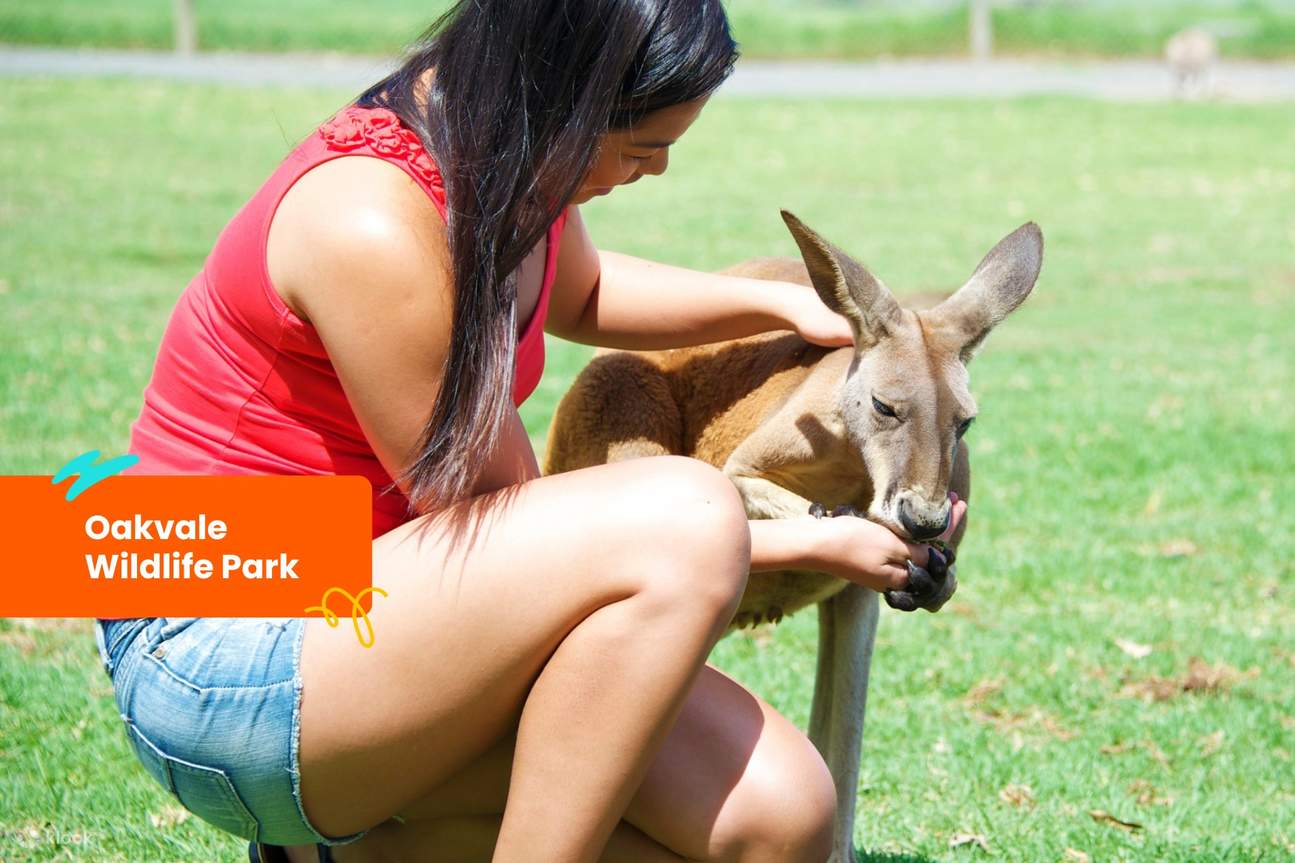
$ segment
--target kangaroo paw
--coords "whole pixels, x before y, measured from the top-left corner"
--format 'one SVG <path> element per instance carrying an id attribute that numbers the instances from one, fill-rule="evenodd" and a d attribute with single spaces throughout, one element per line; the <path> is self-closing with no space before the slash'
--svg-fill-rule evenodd
<path id="1" fill-rule="evenodd" d="M 889 606 L 897 610 L 908 612 L 915 611 L 919 606 L 917 600 L 912 594 L 907 591 L 893 590 L 888 590 L 884 592 L 884 598 Z"/>

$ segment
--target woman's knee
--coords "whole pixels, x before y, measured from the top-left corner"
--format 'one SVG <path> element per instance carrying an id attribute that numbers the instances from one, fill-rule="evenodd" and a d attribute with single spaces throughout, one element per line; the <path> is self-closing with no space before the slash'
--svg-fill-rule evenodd
<path id="1" fill-rule="evenodd" d="M 640 459 L 636 478 L 623 492 L 633 500 L 636 517 L 631 520 L 636 540 L 631 543 L 646 574 L 642 587 L 674 601 L 682 595 L 695 603 L 703 603 L 718 612 L 729 612 L 730 618 L 744 590 L 750 565 L 750 533 L 745 510 L 736 488 L 720 471 L 702 461 L 678 456 L 663 456 Z"/>
<path id="2" fill-rule="evenodd" d="M 766 861 L 786 861 L 790 863 L 826 863 L 832 852 L 837 798 L 832 776 L 821 756 L 809 741 L 797 732 L 798 740 L 784 740 L 776 757 L 765 756 L 762 764 L 754 764 L 738 787 L 731 816 L 716 825 L 716 841 L 722 852 L 718 859 L 743 863 L 762 863 Z"/>

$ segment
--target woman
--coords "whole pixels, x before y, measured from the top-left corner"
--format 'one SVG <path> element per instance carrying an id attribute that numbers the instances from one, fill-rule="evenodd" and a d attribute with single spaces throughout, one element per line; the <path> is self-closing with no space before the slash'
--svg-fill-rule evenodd
<path id="1" fill-rule="evenodd" d="M 823 861 L 830 852 L 834 786 L 822 759 L 798 728 L 704 660 L 733 614 L 749 571 L 804 566 L 879 588 L 903 585 L 906 559 L 924 565 L 926 552 L 859 518 L 749 523 L 733 486 L 714 468 L 680 457 L 641 459 L 541 479 L 516 408 L 536 385 L 543 360 L 542 330 L 574 341 L 642 349 L 699 344 L 785 327 L 821 344 L 849 344 L 849 328 L 804 287 L 704 274 L 595 250 L 577 206 L 667 167 L 668 153 L 730 71 L 737 52 L 718 0 L 479 0 L 457 4 L 402 67 L 304 141 L 228 226 L 173 313 L 131 442 L 141 473 L 360 473 L 374 482 L 374 585 L 386 591 L 369 614 L 377 637 L 373 650 L 321 619 L 140 619 L 103 621 L 99 643 L 134 750 L 154 776 L 200 817 L 252 841 L 252 860 Z"/>

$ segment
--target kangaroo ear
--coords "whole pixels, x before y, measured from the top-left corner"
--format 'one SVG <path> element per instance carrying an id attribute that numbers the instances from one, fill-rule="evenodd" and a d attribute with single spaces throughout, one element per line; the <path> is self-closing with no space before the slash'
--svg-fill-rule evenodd
<path id="1" fill-rule="evenodd" d="M 1043 236 L 1037 224 L 1030 222 L 1020 227 L 1000 241 L 982 260 L 966 284 L 925 316 L 932 327 L 956 345 L 964 363 L 969 362 L 991 330 L 1024 301 L 1035 285 L 1041 268 L 1043 249 Z"/>
<path id="2" fill-rule="evenodd" d="M 800 249 L 812 283 L 825 305 L 850 320 L 856 348 L 871 347 L 887 334 L 890 326 L 900 315 L 900 307 L 886 287 L 863 266 L 819 236 L 788 211 L 782 210 L 781 215 Z"/>

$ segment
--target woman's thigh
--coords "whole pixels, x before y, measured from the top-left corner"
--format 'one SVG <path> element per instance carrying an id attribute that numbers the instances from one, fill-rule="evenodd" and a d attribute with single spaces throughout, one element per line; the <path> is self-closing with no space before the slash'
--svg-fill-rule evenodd
<path id="1" fill-rule="evenodd" d="M 773 707 L 708 662 L 697 677 L 680 714 L 624 814 L 622 819 L 676 854 L 691 860 L 734 860 L 746 846 L 778 843 L 784 838 L 809 836 L 830 830 L 836 796 L 830 772 L 815 747 L 799 729 Z M 506 803 L 515 737 L 510 731 L 481 757 L 423 798 L 400 810 L 413 835 L 419 835 L 416 821 L 500 814 Z M 445 836 L 432 832 L 441 843 Z M 400 846 L 405 853 L 418 850 Z"/>
<path id="2" fill-rule="evenodd" d="M 378 824 L 473 762 L 517 723 L 530 686 L 565 636 L 596 609 L 627 598 L 660 591 L 670 615 L 688 615 L 693 605 L 712 615 L 740 592 L 743 584 L 719 560 L 750 554 L 744 514 L 735 490 L 717 470 L 689 459 L 663 457 L 629 461 L 540 478 L 409 523 L 375 540 L 373 584 L 388 593 L 372 597 L 373 646 L 364 649 L 349 624 L 331 629 L 323 619 L 308 619 L 301 651 L 300 770 L 302 803 L 310 820 L 324 835 L 341 835 Z"/>

